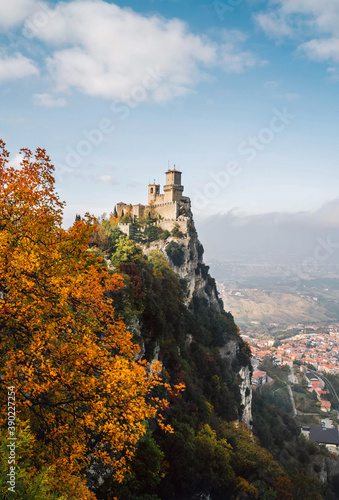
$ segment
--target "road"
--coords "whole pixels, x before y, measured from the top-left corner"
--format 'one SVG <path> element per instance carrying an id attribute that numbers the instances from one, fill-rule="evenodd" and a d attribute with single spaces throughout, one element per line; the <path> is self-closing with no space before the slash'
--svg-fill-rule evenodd
<path id="1" fill-rule="evenodd" d="M 292 390 L 290 384 L 286 384 L 290 397 L 293 409 L 293 417 L 297 416 L 297 412 L 293 395 Z"/>
<path id="2" fill-rule="evenodd" d="M 311 372 L 312 373 L 321 379 L 326 385 L 326 386 L 331 394 L 332 395 L 336 398 L 337 402 L 337 408 L 339 408 L 339 399 L 337 394 L 331 383 L 321 374 L 318 372 L 310 370 Z"/>

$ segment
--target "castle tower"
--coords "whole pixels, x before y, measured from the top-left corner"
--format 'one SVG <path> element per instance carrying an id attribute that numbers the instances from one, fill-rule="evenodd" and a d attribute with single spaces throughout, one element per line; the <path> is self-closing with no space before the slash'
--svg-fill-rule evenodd
<path id="1" fill-rule="evenodd" d="M 121 217 L 127 213 L 128 205 L 126 203 L 122 202 L 118 203 L 117 203 L 116 207 L 117 211 L 117 216 L 120 217 Z"/>
<path id="2" fill-rule="evenodd" d="M 183 173 L 175 169 L 170 169 L 165 173 L 166 177 L 166 185 L 164 186 L 165 200 L 167 202 L 180 202 L 184 188 L 181 184 L 181 175 Z"/>
<path id="3" fill-rule="evenodd" d="M 156 199 L 160 194 L 160 184 L 153 183 L 148 185 L 148 205 L 152 203 L 155 203 Z"/>

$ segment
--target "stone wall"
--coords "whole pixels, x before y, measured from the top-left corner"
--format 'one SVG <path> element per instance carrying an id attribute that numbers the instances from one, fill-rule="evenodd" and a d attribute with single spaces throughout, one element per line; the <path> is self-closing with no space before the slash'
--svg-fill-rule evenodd
<path id="1" fill-rule="evenodd" d="M 152 225 L 161 227 L 162 230 L 168 230 L 170 233 L 174 227 L 174 226 L 178 226 L 181 232 L 185 235 L 188 233 L 189 228 L 187 219 L 183 218 L 180 218 L 176 220 L 170 219 L 164 219 L 150 224 Z M 130 231 L 132 224 L 130 223 L 118 223 L 119 229 L 125 234 L 129 236 L 130 235 Z M 145 228 L 141 228 L 142 232 Z"/>
<path id="2" fill-rule="evenodd" d="M 120 217 L 124 214 L 125 215 L 127 211 L 128 207 L 128 205 L 123 203 L 118 203 L 116 206 L 117 212 L 117 216 Z"/>
<path id="3" fill-rule="evenodd" d="M 133 205 L 133 209 L 132 214 L 134 218 L 134 216 L 138 218 L 139 218 L 144 216 L 145 208 L 145 206 L 140 204 L 136 205 Z"/>
<path id="4" fill-rule="evenodd" d="M 156 223 L 158 225 L 164 230 L 167 230 L 171 232 L 175 225 L 178 225 L 181 231 L 185 234 L 188 232 L 188 223 L 187 219 L 181 218 L 176 219 L 178 220 L 168 219 L 164 219 Z"/>
<path id="5" fill-rule="evenodd" d="M 169 202 L 165 203 L 161 203 L 159 204 L 155 203 L 153 207 L 154 207 L 155 212 L 160 215 L 165 219 L 175 219 L 178 217 L 179 213 L 179 206 L 178 202 Z"/>
<path id="6" fill-rule="evenodd" d="M 118 223 L 118 226 L 120 230 L 121 231 L 127 235 L 129 236 L 130 233 L 131 223 Z"/>

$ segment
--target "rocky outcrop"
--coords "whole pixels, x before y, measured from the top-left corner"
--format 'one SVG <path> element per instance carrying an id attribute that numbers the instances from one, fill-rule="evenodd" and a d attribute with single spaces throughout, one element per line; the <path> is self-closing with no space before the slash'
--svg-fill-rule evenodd
<path id="1" fill-rule="evenodd" d="M 252 426 L 252 396 L 251 375 L 251 371 L 250 366 L 242 366 L 239 371 L 238 374 L 240 381 L 239 386 L 241 398 L 241 404 L 243 408 L 242 420 L 250 429 Z M 228 360 L 230 366 L 232 366 L 236 360 L 239 353 L 239 343 L 235 340 L 231 340 L 224 345 L 224 346 L 220 348 L 220 353 L 223 358 Z"/>
<path id="2" fill-rule="evenodd" d="M 251 379 L 251 375 L 250 368 L 247 366 L 240 369 L 239 374 L 241 381 L 240 387 L 241 401 L 243 408 L 242 420 L 246 423 L 247 427 L 252 428 L 252 396 Z"/>
<path id="3" fill-rule="evenodd" d="M 159 240 L 151 243 L 148 247 L 144 246 L 143 250 L 145 254 L 157 249 L 161 251 L 174 271 L 181 279 L 185 280 L 187 286 L 186 305 L 189 304 L 194 296 L 206 299 L 210 305 L 214 306 L 219 311 L 221 310 L 216 287 L 213 286 L 212 279 L 208 274 L 208 268 L 203 262 L 203 247 L 199 241 L 197 233 L 193 221 L 190 217 L 186 217 L 187 225 L 187 231 L 183 233 L 178 237 L 168 237 L 165 241 Z M 183 263 L 179 266 L 175 265 L 167 254 L 166 249 L 170 242 L 176 243 L 183 250 Z"/>
<path id="4" fill-rule="evenodd" d="M 199 241 L 192 217 L 185 217 L 187 230 L 182 232 L 176 237 L 171 236 L 165 240 L 158 240 L 142 248 L 146 255 L 155 249 L 161 251 L 174 271 L 186 284 L 186 295 L 185 304 L 188 307 L 194 297 L 205 299 L 210 307 L 215 308 L 218 312 L 222 312 L 222 303 L 218 297 L 218 293 L 214 279 L 208 274 L 208 268 L 203 261 L 203 247 Z M 241 398 L 242 414 L 242 419 L 248 427 L 251 427 L 252 416 L 251 409 L 252 398 L 251 375 L 250 365 L 240 367 L 233 375 L 239 379 L 239 389 Z M 220 348 L 220 353 L 222 358 L 227 359 L 230 367 L 239 366 L 237 359 L 240 349 L 240 339 L 233 338 Z M 169 256 L 166 250 L 171 241 L 175 243 L 177 247 L 181 249 L 181 260 L 180 265 L 175 265 Z M 192 338 L 187 338 L 188 345 L 192 342 Z"/>
<path id="5" fill-rule="evenodd" d="M 312 458 L 312 462 L 308 465 L 307 472 L 310 475 L 317 478 L 319 480 L 324 484 L 327 484 L 331 482 L 335 476 L 339 475 L 339 463 L 338 459 L 322 455 L 318 455 Z"/>

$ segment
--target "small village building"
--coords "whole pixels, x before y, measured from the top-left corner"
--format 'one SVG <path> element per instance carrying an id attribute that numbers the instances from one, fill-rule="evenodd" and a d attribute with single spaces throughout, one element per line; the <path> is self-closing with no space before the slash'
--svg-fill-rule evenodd
<path id="1" fill-rule="evenodd" d="M 259 387 L 267 383 L 268 381 L 268 379 L 267 372 L 259 370 L 257 370 L 253 373 L 252 378 L 252 385 L 255 387 Z"/>
<path id="2" fill-rule="evenodd" d="M 328 412 L 332 411 L 331 410 L 331 403 L 330 401 L 322 400 L 321 403 L 321 411 Z"/>
<path id="3" fill-rule="evenodd" d="M 339 436 L 338 429 L 334 427 L 331 428 L 324 426 L 309 425 L 311 426 L 303 426 L 302 431 L 310 440 L 320 445 L 324 445 L 330 451 L 338 453 L 339 449 Z"/>

